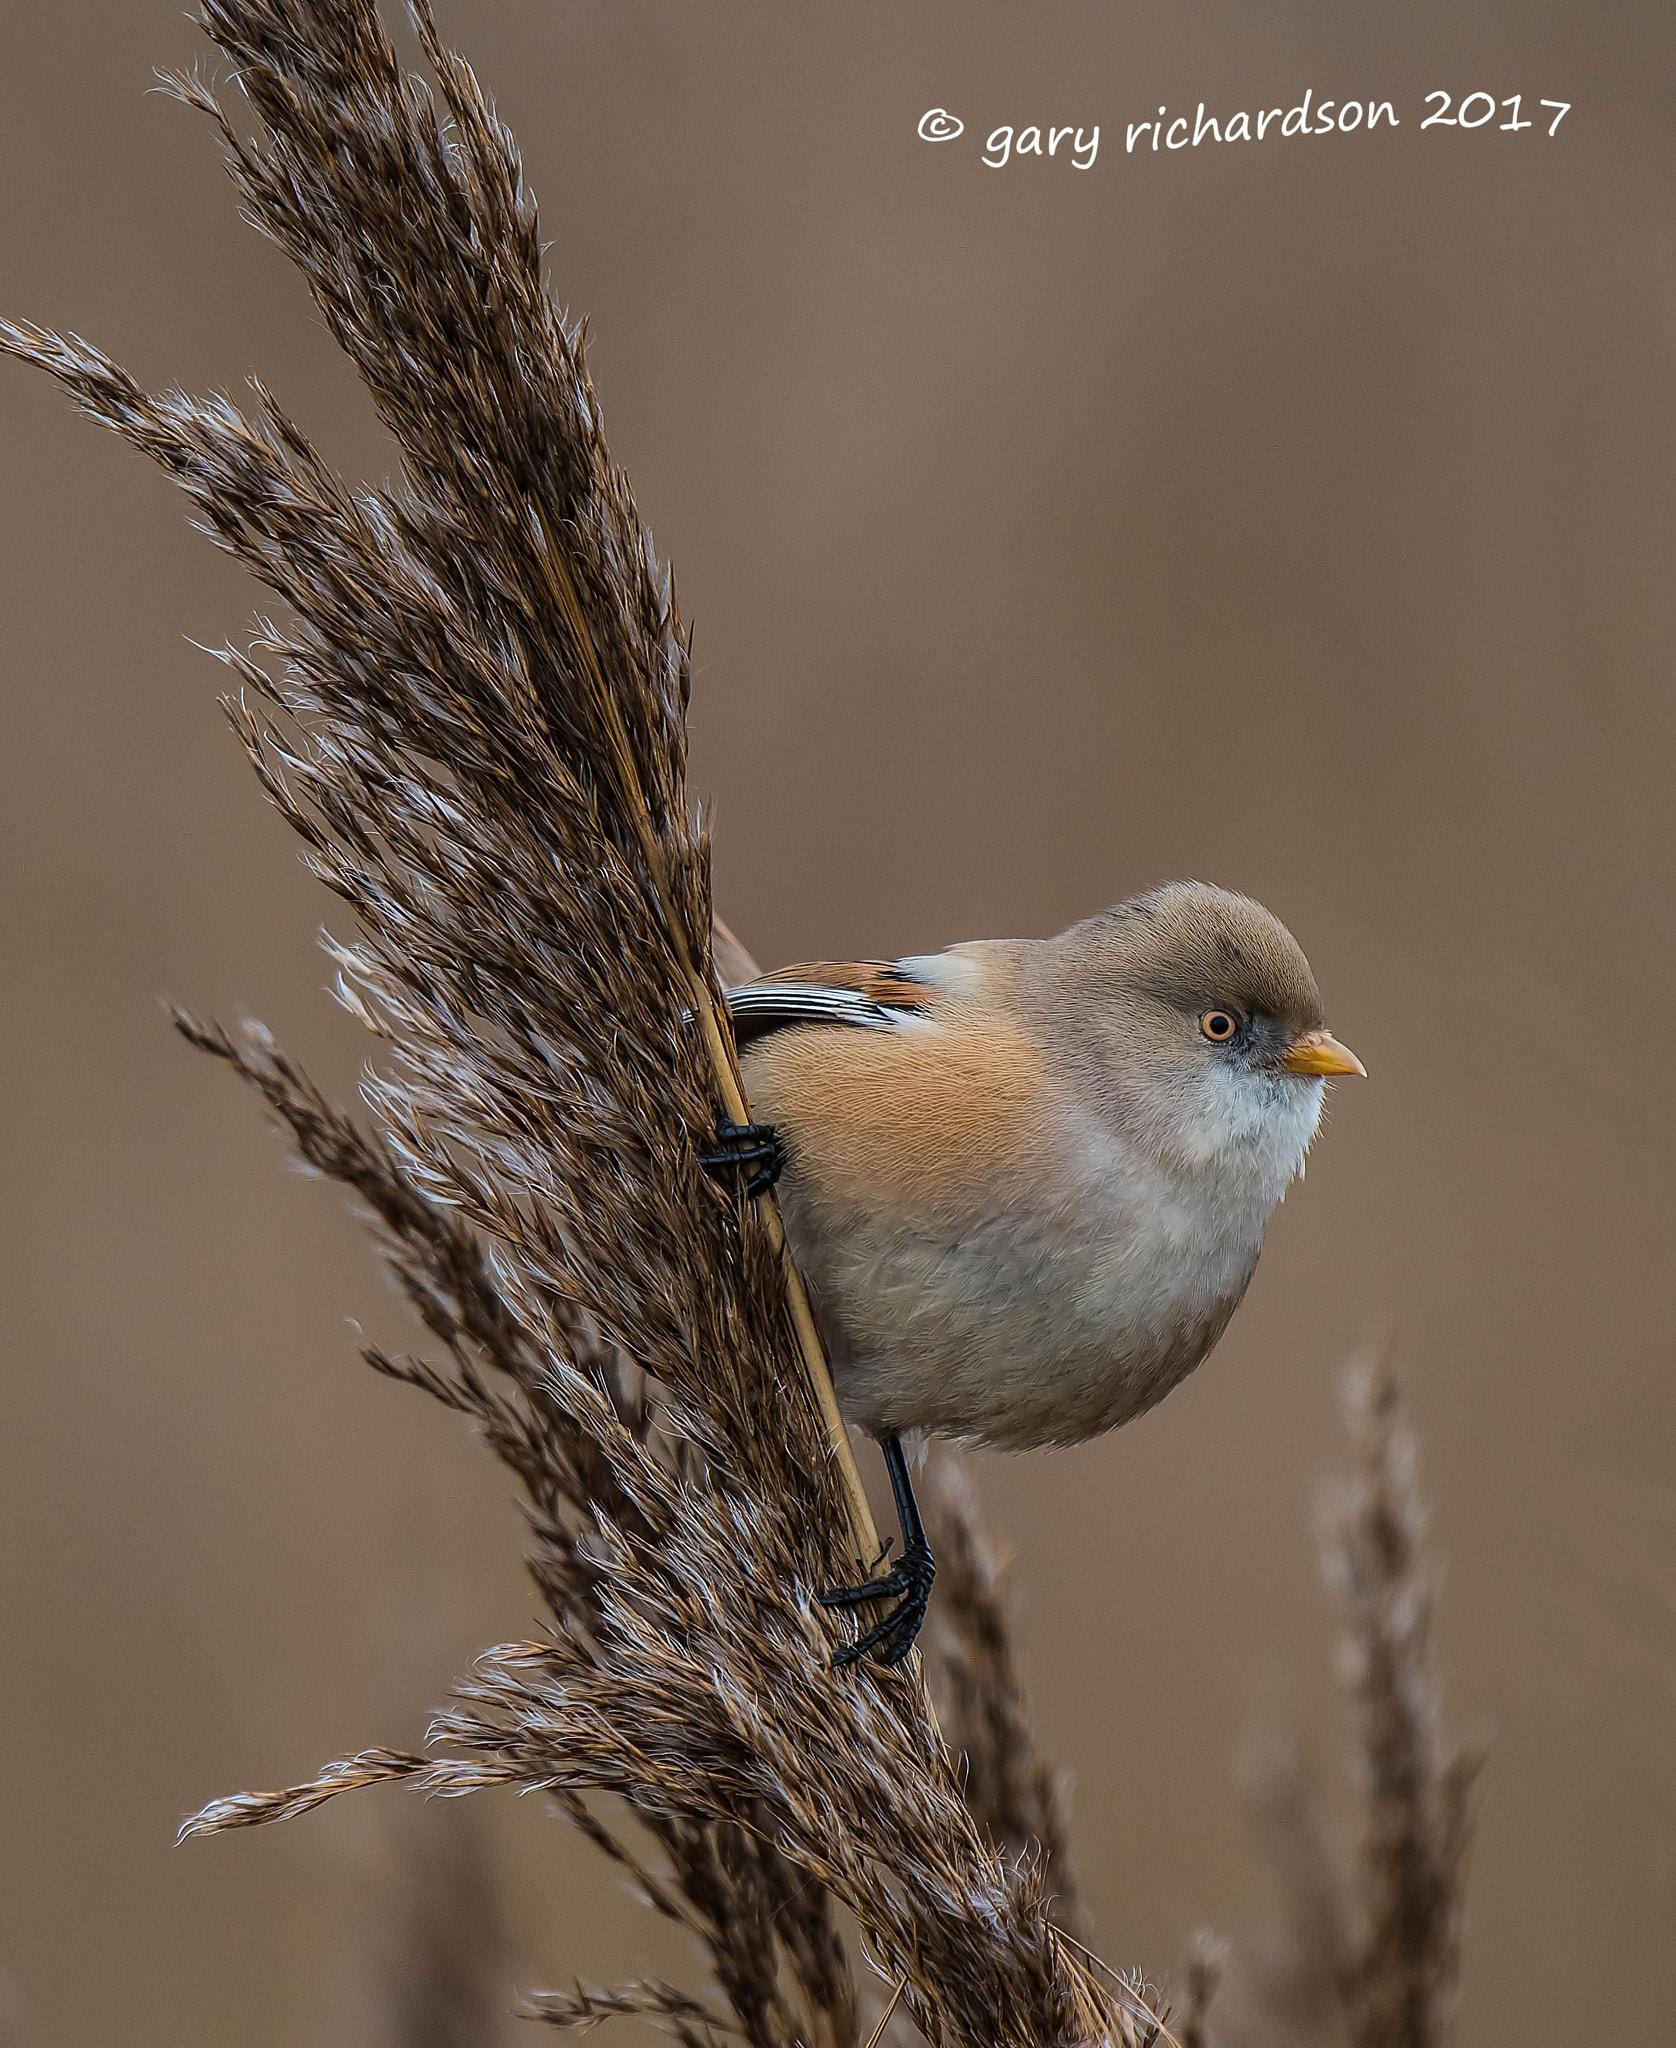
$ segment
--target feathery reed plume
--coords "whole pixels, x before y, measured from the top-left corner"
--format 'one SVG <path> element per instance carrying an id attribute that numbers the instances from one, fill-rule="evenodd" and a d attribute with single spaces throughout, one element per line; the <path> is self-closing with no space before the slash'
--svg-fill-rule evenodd
<path id="1" fill-rule="evenodd" d="M 1443 1732 L 1441 1690 L 1431 1636 L 1441 1570 L 1423 1547 L 1426 1516 L 1416 1486 L 1416 1443 L 1403 1418 L 1387 1351 L 1354 1365 L 1346 1380 L 1346 1409 L 1359 1467 L 1333 1487 L 1324 1503 L 1320 1553 L 1324 1572 L 1342 1613 L 1339 1677 L 1355 1772 L 1360 1831 L 1356 1846 L 1361 1939 L 1342 1984 L 1350 2038 L 1356 2048 L 1441 2048 L 1452 2036 L 1459 1981 L 1466 1870 L 1476 1812 L 1476 1781 L 1484 1759 L 1481 1743 L 1450 1741 Z"/>
<path id="2" fill-rule="evenodd" d="M 1219 2001 L 1218 2034 L 1249 2048 L 1272 2042 L 1354 2048 L 1444 2048 L 1452 2038 L 1459 1983 L 1466 1872 L 1484 1747 L 1446 1737 L 1431 1633 L 1442 1569 L 1425 1545 L 1426 1515 L 1416 1487 L 1416 1442 L 1404 1422 L 1387 1352 L 1358 1361 L 1346 1376 L 1344 1404 L 1357 1465 L 1324 1493 L 1316 1543 L 1323 1574 L 1339 1608 L 1338 1678 L 1354 1823 L 1348 1843 L 1330 1825 L 1290 1729 L 1270 1733 L 1247 1771 L 1249 1794 L 1283 1910 L 1282 1928 L 1234 1953 L 1226 2015 Z"/>
<path id="3" fill-rule="evenodd" d="M 1130 1989 L 1105 1987 L 1053 1926 L 1039 1870 L 999 1855 L 965 1805 L 916 1670 L 831 1672 L 835 1628 L 810 1595 L 850 1571 L 871 1530 L 772 1205 L 754 1205 L 706 1177 L 693 1144 L 743 1107 L 709 956 L 709 846 L 689 819 L 684 781 L 688 642 L 623 476 L 611 467 L 581 345 L 543 289 L 536 218 L 513 142 L 420 4 L 414 18 L 447 115 L 400 65 L 371 0 L 205 0 L 200 17 L 261 123 L 248 139 L 195 78 L 175 90 L 218 124 L 248 216 L 292 257 L 402 450 L 397 483 L 350 492 L 260 385 L 248 415 L 224 399 L 151 394 L 85 342 L 8 324 L 0 344 L 39 365 L 183 485 L 211 537 L 291 605 L 296 624 L 222 655 L 241 691 L 228 708 L 265 788 L 356 925 L 332 943 L 342 1000 L 385 1048 L 365 1087 L 370 1133 L 333 1108 L 259 1028 L 239 1039 L 182 1016 L 181 1029 L 262 1093 L 307 1165 L 356 1191 L 440 1357 L 369 1361 L 468 1416 L 524 1487 L 545 1633 L 486 1652 L 434 1725 L 428 1754 L 369 1748 L 289 1790 L 216 1800 L 184 1828 L 199 1833 L 299 1815 L 342 1791 L 389 1780 L 452 1795 L 498 1784 L 544 1788 L 605 1853 L 636 1867 L 591 1800 L 612 1793 L 654 1830 L 670 1870 L 640 1872 L 648 1898 L 702 1936 L 727 2014 L 655 1984 L 547 2000 L 545 2017 L 572 2026 L 633 2009 L 685 2040 L 724 2024 L 762 2046 L 855 2040 L 854 2002 L 836 1907 L 928 2040 L 1011 2044 L 1151 2039 L 1156 2027 Z"/>

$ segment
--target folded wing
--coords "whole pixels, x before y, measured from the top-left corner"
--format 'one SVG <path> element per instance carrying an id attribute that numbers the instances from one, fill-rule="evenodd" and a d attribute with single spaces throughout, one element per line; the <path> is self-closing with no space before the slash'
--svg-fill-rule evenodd
<path id="1" fill-rule="evenodd" d="M 799 1024 L 836 1025 L 885 1030 L 899 1029 L 907 1020 L 925 1017 L 931 1008 L 937 991 L 896 962 L 820 962 L 790 967 L 727 991 L 727 1001 L 736 1041 L 742 1047 L 780 1029 Z"/>

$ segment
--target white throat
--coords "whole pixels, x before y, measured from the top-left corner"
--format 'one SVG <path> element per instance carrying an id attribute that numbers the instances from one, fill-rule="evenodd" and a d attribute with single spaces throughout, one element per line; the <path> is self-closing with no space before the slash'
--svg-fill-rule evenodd
<path id="1" fill-rule="evenodd" d="M 1266 1208 L 1273 1206 L 1303 1169 L 1305 1156 L 1317 1129 L 1323 1107 L 1324 1083 L 1317 1079 L 1262 1073 L 1218 1063 L 1202 1080 L 1183 1109 L 1176 1135 L 1184 1165 L 1242 1185 L 1240 1190 Z"/>

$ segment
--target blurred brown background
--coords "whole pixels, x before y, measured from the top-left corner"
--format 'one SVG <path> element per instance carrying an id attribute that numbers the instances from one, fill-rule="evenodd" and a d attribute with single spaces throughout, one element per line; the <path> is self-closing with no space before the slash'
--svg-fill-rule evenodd
<path id="1" fill-rule="evenodd" d="M 1332 1380 L 1363 1331 L 1393 1323 L 1451 1571 L 1442 1632 L 1455 1714 L 1498 1725 L 1472 1893 L 1464 2042 L 1669 2038 L 1676 1909 L 1658 1890 L 1676 1780 L 1676 1376 L 1672 1372 L 1672 355 L 1676 348 L 1676 16 L 1659 4 L 1018 6 L 452 0 L 438 9 L 523 141 L 562 302 L 587 313 L 610 434 L 697 624 L 693 786 L 717 798 L 718 900 L 764 960 L 924 949 L 975 935 L 1045 932 L 1156 879 L 1196 874 L 1258 894 L 1298 932 L 1371 1082 L 1339 1091 L 1308 1179 L 1278 1216 L 1253 1294 L 1210 1365 L 1144 1423 L 1075 1454 L 983 1463 L 989 1505 L 1017 1541 L 1026 1643 L 1042 1720 L 1075 1779 L 1079 1845 L 1108 1956 L 1167 1968 L 1194 1921 L 1235 1924 L 1263 1899 L 1227 1759 L 1265 1671 L 1281 1660 L 1328 1755 L 1327 1621 L 1307 1553 L 1310 1476 L 1339 1454 Z M 157 998 L 266 1019 L 339 1095 L 354 1091 L 359 1034 L 329 1001 L 313 930 L 328 911 L 220 725 L 216 668 L 184 642 L 242 635 L 256 593 L 193 534 L 171 489 L 19 366 L 2 364 L 6 1332 L 0 1483 L 0 1952 L 44 2042 L 293 2044 L 322 2038 L 378 1804 L 176 1852 L 173 1824 L 213 1793 L 289 1782 L 365 1740 L 411 1742 L 457 1659 L 529 1620 L 503 1479 L 445 1417 L 358 1366 L 351 1317 L 394 1343 L 411 1339 L 339 1197 L 287 1173 L 251 1102 L 166 1030 Z M 149 381 L 234 389 L 255 369 L 348 474 L 382 475 L 389 449 L 283 260 L 238 224 L 208 127 L 145 88 L 206 49 L 172 0 L 9 7 L 0 93 L 0 308 L 85 333 Z M 604 1976 L 667 1944 L 566 1830 L 504 1800 L 492 1820 L 529 1979 Z M 1398 132 L 1124 155 L 1126 121 L 1296 104 L 1305 90 L 1395 102 Z M 1099 122 L 1097 164 L 979 163 L 990 128 Z M 1426 91 L 1522 93 L 1530 132 L 1420 130 Z M 916 139 L 932 105 L 965 119 L 954 143 Z M 1537 98 L 1574 103 L 1553 141 Z"/>

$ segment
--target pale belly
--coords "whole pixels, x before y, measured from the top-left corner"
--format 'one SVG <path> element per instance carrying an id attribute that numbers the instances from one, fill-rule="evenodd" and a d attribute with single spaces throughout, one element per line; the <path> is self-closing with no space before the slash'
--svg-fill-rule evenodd
<path id="1" fill-rule="evenodd" d="M 1267 1218 L 1299 1162 L 1318 1113 L 1319 1088 L 1279 1119 L 1265 1097 L 1249 1130 L 1217 1100 L 1205 1107 L 1206 1153 L 1168 1169 L 1087 1107 L 1017 1031 L 988 1017 L 955 1032 L 786 1031 L 753 1048 L 745 1063 L 751 1102 L 788 1137 L 791 1157 L 779 1187 L 788 1233 L 832 1359 L 838 1401 L 848 1419 L 877 1435 L 920 1429 L 1009 1448 L 1084 1440 L 1143 1413 L 1199 1363 L 1221 1333 L 1252 1279 Z"/>
<path id="2" fill-rule="evenodd" d="M 1260 1245 L 1262 1218 L 1223 1219 L 1228 1229 L 1156 1204 L 1116 1200 L 1082 1216 L 1077 1231 L 1031 1232 L 1014 1215 L 976 1220 L 954 1235 L 906 1217 L 823 1215 L 817 1228 L 803 1211 L 794 1185 L 785 1188 L 787 1227 L 832 1358 L 837 1395 L 846 1417 L 876 1435 L 916 1428 L 1011 1449 L 1085 1440 L 1132 1418 L 1158 1401 L 1206 1356 L 1249 1285 Z"/>

